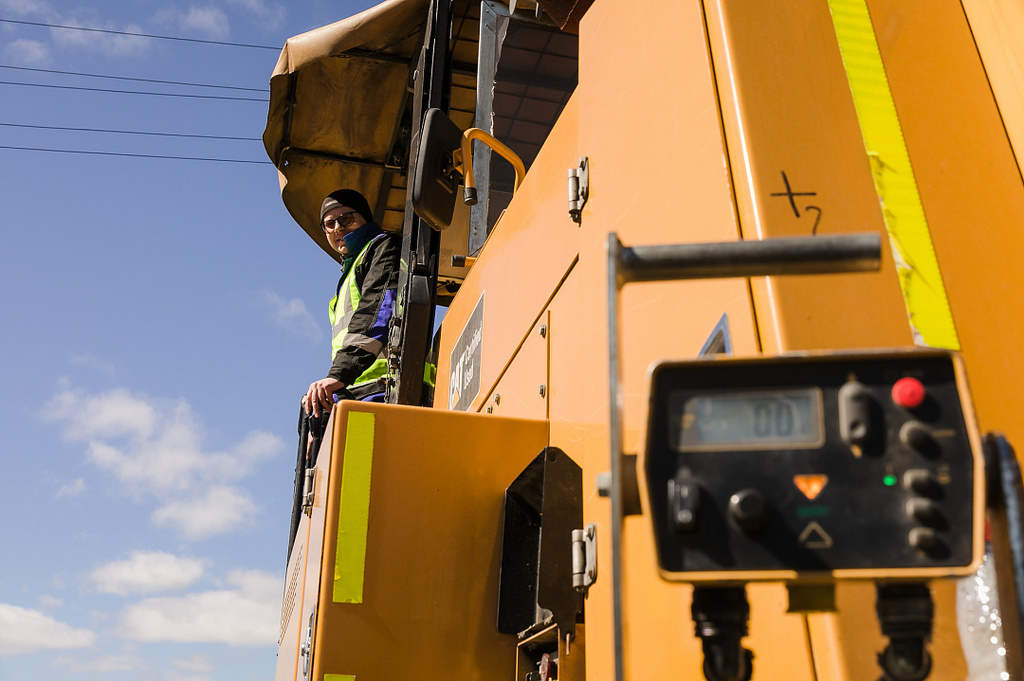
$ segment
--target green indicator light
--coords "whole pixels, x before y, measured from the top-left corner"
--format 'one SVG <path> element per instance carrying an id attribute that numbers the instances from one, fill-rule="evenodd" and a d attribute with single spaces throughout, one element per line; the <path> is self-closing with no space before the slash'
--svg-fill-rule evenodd
<path id="1" fill-rule="evenodd" d="M 883 481 L 884 485 L 891 487 L 895 485 L 897 481 L 896 475 L 888 474 L 884 476 Z"/>

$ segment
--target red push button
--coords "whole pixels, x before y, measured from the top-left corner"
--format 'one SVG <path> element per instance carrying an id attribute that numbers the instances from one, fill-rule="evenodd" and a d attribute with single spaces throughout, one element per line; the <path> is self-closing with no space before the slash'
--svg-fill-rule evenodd
<path id="1" fill-rule="evenodd" d="M 918 379 L 911 377 L 905 377 L 900 379 L 893 385 L 891 395 L 894 403 L 899 406 L 910 409 L 916 408 L 923 403 L 925 396 L 925 387 Z"/>

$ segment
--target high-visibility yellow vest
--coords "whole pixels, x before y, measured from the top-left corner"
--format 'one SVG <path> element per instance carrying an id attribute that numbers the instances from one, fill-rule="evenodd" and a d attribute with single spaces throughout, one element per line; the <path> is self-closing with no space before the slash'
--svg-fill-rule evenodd
<path id="1" fill-rule="evenodd" d="M 356 281 L 355 272 L 362 262 L 371 245 L 379 239 L 388 237 L 386 233 L 378 235 L 369 241 L 357 254 L 343 280 L 338 292 L 329 302 L 329 317 L 332 328 L 332 361 L 339 350 L 346 346 L 355 346 L 378 352 L 382 344 L 379 340 L 360 335 L 348 334 L 348 327 L 361 299 L 361 293 Z M 388 363 L 386 357 L 381 356 L 365 371 L 348 386 L 349 389 L 359 387 L 380 379 L 388 375 Z M 339 301 L 342 307 L 338 311 Z"/>

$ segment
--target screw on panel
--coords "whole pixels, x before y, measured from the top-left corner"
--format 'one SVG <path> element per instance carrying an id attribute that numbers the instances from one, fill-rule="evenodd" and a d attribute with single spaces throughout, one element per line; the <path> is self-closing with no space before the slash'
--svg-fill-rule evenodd
<path id="1" fill-rule="evenodd" d="M 546 386 L 545 384 L 541 384 L 538 388 L 538 394 L 542 397 L 544 397 L 546 393 Z"/>
<path id="2" fill-rule="evenodd" d="M 546 337 L 547 329 L 546 325 L 540 325 L 538 332 L 541 337 Z"/>
<path id="3" fill-rule="evenodd" d="M 500 394 L 496 393 L 495 393 L 493 397 L 493 401 L 496 406 L 500 403 Z"/>

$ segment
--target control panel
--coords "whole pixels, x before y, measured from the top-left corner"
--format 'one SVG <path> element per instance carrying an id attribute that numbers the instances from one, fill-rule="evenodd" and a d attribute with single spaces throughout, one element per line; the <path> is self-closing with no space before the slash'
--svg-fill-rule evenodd
<path id="1" fill-rule="evenodd" d="M 665 579 L 694 582 L 860 578 L 924 578 L 971 573 L 978 566 L 982 548 L 983 483 L 981 449 L 959 356 L 943 351 L 922 350 L 744 359 L 711 359 L 657 364 L 651 371 L 649 418 L 643 464 L 649 513 L 653 523 L 660 571 Z"/>

